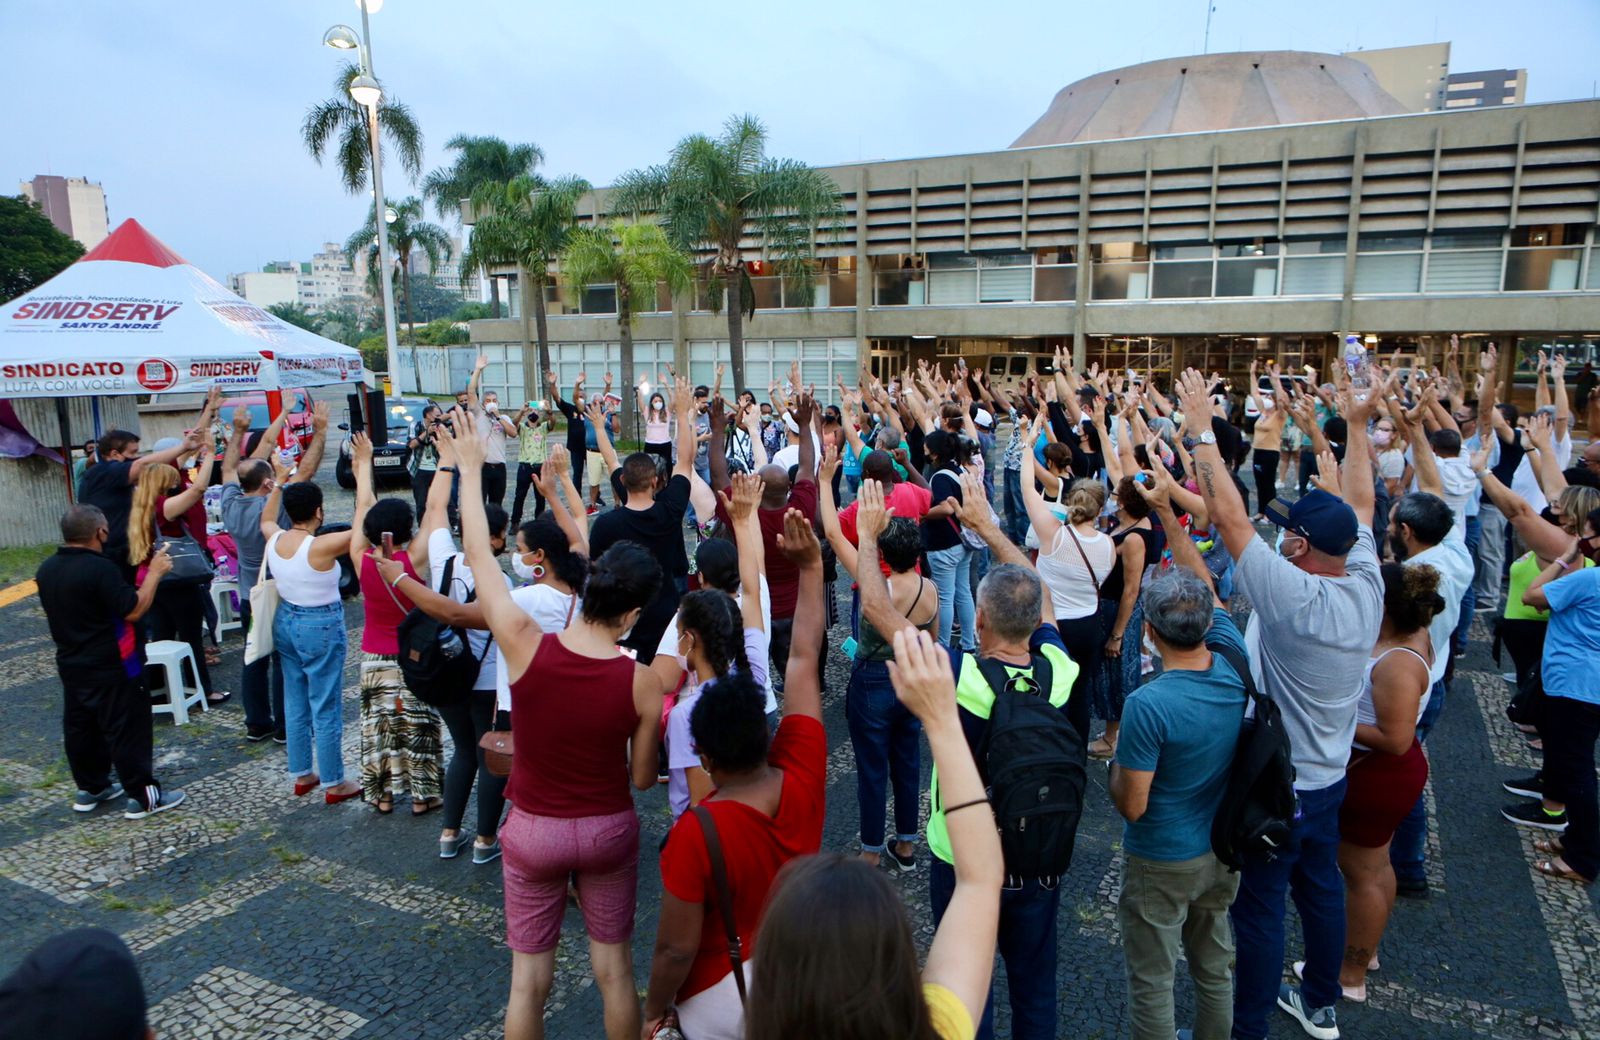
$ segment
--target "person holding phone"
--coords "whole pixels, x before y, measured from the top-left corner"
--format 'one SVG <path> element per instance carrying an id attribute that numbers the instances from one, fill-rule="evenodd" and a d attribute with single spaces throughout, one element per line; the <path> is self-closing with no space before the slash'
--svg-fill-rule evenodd
<path id="1" fill-rule="evenodd" d="M 554 415 L 544 409 L 544 401 L 528 401 L 515 417 L 514 424 L 518 432 L 518 458 L 517 479 L 511 516 L 511 529 L 520 528 L 524 505 L 531 486 L 535 497 L 533 518 L 537 518 L 544 513 L 546 505 L 540 486 L 543 466 L 547 458 L 549 433 L 554 429 Z"/>

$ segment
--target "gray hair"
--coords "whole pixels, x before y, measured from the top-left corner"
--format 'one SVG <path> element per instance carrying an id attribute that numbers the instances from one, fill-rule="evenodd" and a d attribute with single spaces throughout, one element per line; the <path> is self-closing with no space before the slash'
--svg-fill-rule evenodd
<path id="1" fill-rule="evenodd" d="M 1004 564 L 990 569 L 978 586 L 977 606 L 985 612 L 986 625 L 1003 639 L 1027 640 L 1039 625 L 1042 609 L 1042 588 L 1039 577 L 1033 569 L 1015 564 Z"/>
<path id="2" fill-rule="evenodd" d="M 1211 627 L 1214 603 L 1211 589 L 1204 581 L 1186 568 L 1174 567 L 1145 583 L 1141 596 L 1146 621 L 1164 642 L 1179 650 L 1200 647 Z"/>
<path id="3" fill-rule="evenodd" d="M 60 526 L 64 542 L 75 544 L 90 541 L 101 528 L 108 526 L 108 521 L 102 510 L 94 505 L 84 504 L 77 504 L 70 507 L 61 517 Z"/>

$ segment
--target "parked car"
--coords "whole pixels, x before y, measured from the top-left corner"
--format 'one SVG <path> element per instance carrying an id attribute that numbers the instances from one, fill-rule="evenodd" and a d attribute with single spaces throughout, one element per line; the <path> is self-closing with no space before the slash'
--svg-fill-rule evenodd
<path id="1" fill-rule="evenodd" d="M 295 441 L 298 455 L 303 455 L 312 440 L 312 400 L 308 391 L 304 389 L 282 390 L 284 406 L 288 413 L 286 428 Z M 270 425 L 271 418 L 265 392 L 257 390 L 225 395 L 218 414 L 224 424 L 231 422 L 233 408 L 242 405 L 250 411 L 252 433 L 263 431 Z"/>
<path id="2" fill-rule="evenodd" d="M 375 484 L 403 484 L 410 486 L 409 462 L 410 452 L 408 445 L 411 433 L 429 401 L 420 397 L 390 397 L 385 400 L 385 410 L 388 421 L 388 444 L 373 448 L 373 468 Z M 340 423 L 340 429 L 346 432 L 341 441 L 336 466 L 336 478 L 341 487 L 352 490 L 355 486 L 348 423 Z"/>

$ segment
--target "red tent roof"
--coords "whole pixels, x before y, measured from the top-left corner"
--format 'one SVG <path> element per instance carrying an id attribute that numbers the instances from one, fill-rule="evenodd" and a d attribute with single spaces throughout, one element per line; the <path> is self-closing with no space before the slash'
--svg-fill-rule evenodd
<path id="1" fill-rule="evenodd" d="M 103 261 L 119 261 L 144 264 L 156 267 L 165 267 L 188 264 L 185 260 L 152 235 L 135 220 L 130 218 L 117 227 L 110 235 L 92 250 L 84 255 L 78 262 Z"/>

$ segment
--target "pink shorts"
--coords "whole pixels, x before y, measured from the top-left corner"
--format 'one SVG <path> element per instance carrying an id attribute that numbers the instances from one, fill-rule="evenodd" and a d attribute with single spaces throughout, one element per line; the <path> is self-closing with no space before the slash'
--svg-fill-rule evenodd
<path id="1" fill-rule="evenodd" d="M 574 874 L 586 929 L 590 939 L 603 944 L 615 944 L 631 940 L 636 906 L 640 824 L 633 808 L 611 815 L 567 819 L 535 816 L 513 807 L 499 834 L 503 852 L 504 895 L 508 944 L 514 951 L 533 954 L 548 951 L 556 947 L 566 907 L 568 883 Z"/>

